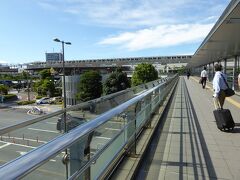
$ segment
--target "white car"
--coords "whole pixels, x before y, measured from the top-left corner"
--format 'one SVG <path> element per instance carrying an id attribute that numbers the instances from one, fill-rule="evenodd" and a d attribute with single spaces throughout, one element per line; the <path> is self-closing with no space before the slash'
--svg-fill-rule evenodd
<path id="1" fill-rule="evenodd" d="M 44 97 L 38 100 L 36 100 L 36 103 L 39 104 L 48 104 L 50 100 L 50 98 L 46 97 Z"/>

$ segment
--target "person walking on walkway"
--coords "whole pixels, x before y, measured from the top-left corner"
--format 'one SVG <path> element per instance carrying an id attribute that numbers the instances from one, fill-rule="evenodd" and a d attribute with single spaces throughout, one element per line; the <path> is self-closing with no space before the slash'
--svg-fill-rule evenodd
<path id="1" fill-rule="evenodd" d="M 201 72 L 201 80 L 202 88 L 204 89 L 206 85 L 206 82 L 208 74 L 206 70 L 206 67 L 204 67 L 204 68 Z"/>
<path id="2" fill-rule="evenodd" d="M 218 64 L 218 63 L 214 65 L 215 74 L 213 80 L 213 86 L 214 92 L 213 96 L 214 98 L 214 102 L 217 107 L 218 108 L 223 109 L 224 102 L 226 97 L 225 94 L 224 90 L 228 89 L 227 88 L 227 84 L 226 86 L 225 80 L 227 80 L 227 78 L 225 74 L 221 72 L 222 68 L 221 64 Z"/>
<path id="3" fill-rule="evenodd" d="M 240 91 L 240 74 L 239 72 L 238 79 L 238 88 Z"/>
<path id="4" fill-rule="evenodd" d="M 190 71 L 188 69 L 187 75 L 187 79 L 189 79 L 190 75 Z"/>

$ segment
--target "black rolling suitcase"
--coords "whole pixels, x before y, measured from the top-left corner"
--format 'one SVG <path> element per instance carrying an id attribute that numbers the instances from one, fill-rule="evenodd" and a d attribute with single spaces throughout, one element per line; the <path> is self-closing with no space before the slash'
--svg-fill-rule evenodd
<path id="1" fill-rule="evenodd" d="M 232 117 L 231 113 L 229 109 L 217 109 L 213 111 L 216 122 L 218 129 L 220 129 L 222 131 L 230 131 L 234 129 L 235 124 Z M 215 101 L 214 104 L 215 106 Z M 215 107 L 216 109 L 216 106 Z"/>
<path id="2" fill-rule="evenodd" d="M 218 129 L 220 129 L 222 131 L 229 131 L 234 129 L 235 124 L 232 117 L 231 113 L 229 109 L 217 109 L 219 110 L 214 110 L 213 112 L 215 117 Z"/>

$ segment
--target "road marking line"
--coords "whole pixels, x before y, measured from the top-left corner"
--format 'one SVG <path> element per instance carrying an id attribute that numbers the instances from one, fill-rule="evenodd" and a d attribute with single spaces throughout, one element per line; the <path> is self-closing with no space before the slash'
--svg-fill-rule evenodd
<path id="1" fill-rule="evenodd" d="M 240 109 L 240 103 L 239 103 L 231 98 L 230 97 L 226 97 L 226 100 Z"/>
<path id="2" fill-rule="evenodd" d="M 123 124 L 125 122 L 121 122 L 111 121 L 107 122 L 110 123 L 114 123 L 119 124 Z"/>
<path id="3" fill-rule="evenodd" d="M 51 124 L 56 125 L 58 123 L 52 122 L 46 122 L 46 124 Z"/>
<path id="4" fill-rule="evenodd" d="M 11 137 L 6 136 L 2 136 L 3 138 L 10 139 L 15 139 L 24 140 L 22 141 L 27 140 L 35 142 L 38 140 L 35 139 L 23 138 L 25 139 L 22 138 L 10 136 Z M 37 141 L 43 143 L 47 143 L 47 141 L 43 141 L 39 140 Z"/>
<path id="5" fill-rule="evenodd" d="M 45 132 L 49 132 L 59 134 L 59 132 L 58 131 L 54 131 L 41 129 L 31 128 L 27 128 L 30 130 L 40 131 Z"/>
<path id="6" fill-rule="evenodd" d="M 36 147 L 25 145 L 14 143 L 12 143 L 8 142 L 8 144 L 13 145 L 25 147 L 35 149 L 33 148 L 37 148 Z M 2 141 L 0 141 L 0 142 L 7 143 L 3 141 Z"/>
<path id="7" fill-rule="evenodd" d="M 110 140 L 111 138 L 99 136 L 97 136 L 94 138 L 103 139 Z"/>
<path id="8" fill-rule="evenodd" d="M 0 149 L 1 149 L 10 145 L 11 145 L 11 143 L 7 143 L 5 144 L 1 146 L 0 145 Z"/>
<path id="9" fill-rule="evenodd" d="M 108 128 L 104 128 L 107 130 L 120 131 L 121 129 Z"/>
<path id="10" fill-rule="evenodd" d="M 230 97 L 226 97 L 226 101 L 227 101 L 233 105 L 240 109 L 240 103 L 234 100 Z M 213 92 L 213 89 L 206 85 L 207 88 L 209 88 L 209 90 Z M 195 78 L 191 77 L 191 79 L 195 80 L 197 82 L 199 81 Z"/>
<path id="11" fill-rule="evenodd" d="M 20 153 L 21 156 L 27 153 L 28 152 L 20 151 L 15 151 L 19 153 Z"/>

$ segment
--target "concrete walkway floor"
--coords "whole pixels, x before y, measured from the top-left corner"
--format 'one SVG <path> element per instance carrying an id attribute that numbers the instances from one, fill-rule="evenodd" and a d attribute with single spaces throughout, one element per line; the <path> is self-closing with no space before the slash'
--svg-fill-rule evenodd
<path id="1" fill-rule="evenodd" d="M 165 146 L 161 146 L 162 143 L 161 138 L 155 146 L 157 147 L 154 151 L 153 159 L 151 159 L 150 166 L 144 170 L 138 178 L 139 179 L 157 179 L 161 180 L 165 179 L 169 180 L 180 179 L 230 179 L 240 179 L 240 127 L 238 127 L 240 120 L 240 108 L 238 98 L 233 97 L 228 101 L 225 102 L 224 108 L 230 109 L 233 117 L 237 125 L 233 132 L 223 132 L 217 129 L 216 123 L 213 114 L 214 108 L 210 88 L 202 89 L 201 85 L 193 79 L 187 79 L 181 76 L 180 78 L 171 107 L 171 111 L 168 112 L 166 123 L 168 127 L 163 129 L 162 134 L 166 135 L 165 142 Z M 231 103 L 233 99 L 236 103 Z"/>

